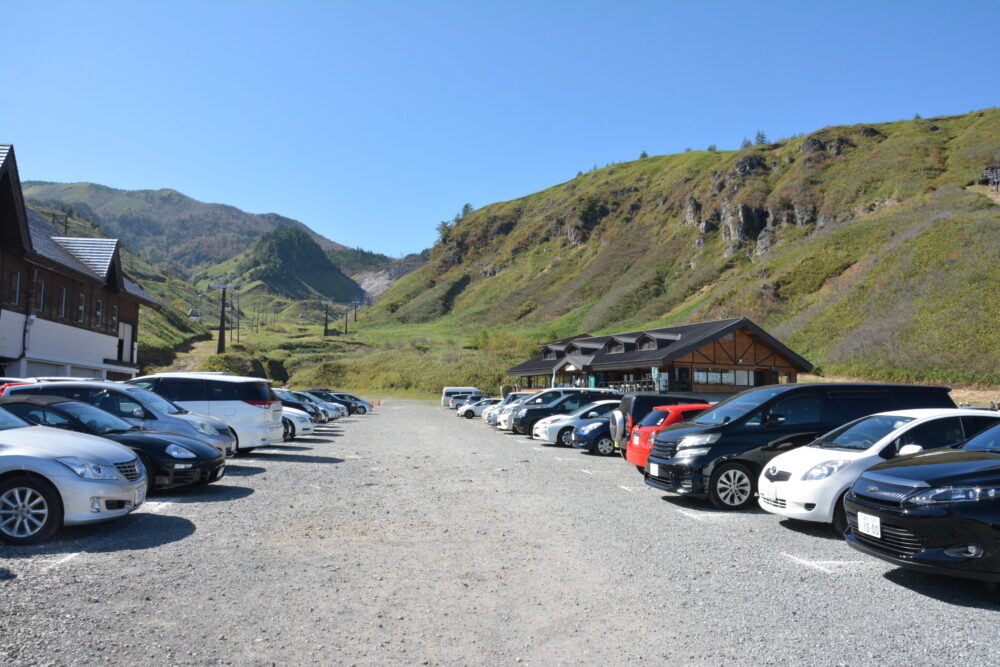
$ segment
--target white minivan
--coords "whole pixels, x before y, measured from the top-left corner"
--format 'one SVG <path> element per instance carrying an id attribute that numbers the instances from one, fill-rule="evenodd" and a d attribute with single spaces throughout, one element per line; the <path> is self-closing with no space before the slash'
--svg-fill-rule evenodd
<path id="1" fill-rule="evenodd" d="M 448 386 L 443 388 L 441 404 L 448 407 L 450 398 L 459 394 L 485 394 L 475 387 L 460 387 Z"/>
<path id="2" fill-rule="evenodd" d="M 257 447 L 281 443 L 283 439 L 282 404 L 270 387 L 270 381 L 259 378 L 230 375 L 226 373 L 204 372 L 177 372 L 157 374 L 135 378 L 128 382 L 152 391 L 193 412 L 213 416 L 229 426 L 236 438 L 236 452 L 246 453 Z"/>

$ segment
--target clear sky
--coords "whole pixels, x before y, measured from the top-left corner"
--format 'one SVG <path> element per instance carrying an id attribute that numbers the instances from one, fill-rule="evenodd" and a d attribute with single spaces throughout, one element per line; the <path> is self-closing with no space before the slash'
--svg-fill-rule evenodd
<path id="1" fill-rule="evenodd" d="M 173 188 L 196 199 L 297 218 L 335 241 L 396 256 L 432 245 L 439 220 L 451 219 L 466 201 L 477 207 L 544 189 L 597 165 L 716 144 L 731 149 L 761 128 L 772 140 L 829 125 L 962 113 L 999 104 L 1000 76 L 996 47 L 1000 26 L 1000 3 L 989 1 L 746 2 L 426 1 L 167 0 L 81 1 L 4 0 L 0 9 L 0 143 L 15 143 L 22 179 L 94 182 L 125 189 Z"/>

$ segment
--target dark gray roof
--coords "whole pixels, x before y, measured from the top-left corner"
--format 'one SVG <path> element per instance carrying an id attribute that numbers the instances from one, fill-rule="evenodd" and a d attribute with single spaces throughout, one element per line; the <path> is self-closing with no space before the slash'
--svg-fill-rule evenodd
<path id="1" fill-rule="evenodd" d="M 90 268 L 95 274 L 103 280 L 107 278 L 118 243 L 117 239 L 53 237 L 53 240 L 57 242 Z"/>
<path id="2" fill-rule="evenodd" d="M 547 360 L 542 358 L 542 356 L 537 356 L 514 367 L 508 370 L 508 375 L 513 376 L 533 376 L 551 373 L 555 365 L 563 360 L 561 359 L 553 359 Z"/>
<path id="3" fill-rule="evenodd" d="M 150 302 L 146 305 L 160 306 L 159 302 L 145 291 L 141 286 L 131 280 L 127 277 L 123 278 L 125 291 L 130 294 L 138 298 Z"/>
<path id="4" fill-rule="evenodd" d="M 0 144 L 0 168 L 5 163 L 9 154 L 11 150 L 12 146 L 8 144 Z"/>
<path id="5" fill-rule="evenodd" d="M 89 277 L 96 279 L 101 279 L 95 272 L 55 239 L 59 232 L 51 223 L 29 208 L 27 214 L 29 230 L 34 251 L 39 255 Z"/>

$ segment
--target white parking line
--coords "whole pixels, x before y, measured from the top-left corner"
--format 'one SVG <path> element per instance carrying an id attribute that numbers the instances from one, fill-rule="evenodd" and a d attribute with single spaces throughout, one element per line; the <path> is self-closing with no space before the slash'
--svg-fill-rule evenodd
<path id="1" fill-rule="evenodd" d="M 593 475 L 594 473 L 588 470 L 584 469 L 580 469 L 581 472 L 588 475 Z"/>
<path id="2" fill-rule="evenodd" d="M 626 492 L 633 493 L 634 491 L 630 488 L 625 486 L 619 485 L 618 484 L 618 488 L 619 488 L 626 491 Z"/>
<path id="3" fill-rule="evenodd" d="M 163 501 L 143 503 L 136 511 L 136 513 L 141 513 L 144 511 L 147 513 L 157 513 L 164 509 L 170 505 L 177 504 L 177 500 L 165 500 Z"/>
<path id="4" fill-rule="evenodd" d="M 547 451 L 552 451 L 545 448 L 539 447 L 533 447 L 532 449 L 536 451 L 546 452 Z"/>
<path id="5" fill-rule="evenodd" d="M 676 512 L 695 520 L 700 521 L 704 521 L 704 516 L 696 513 L 690 512 L 686 510 L 680 509 L 675 509 Z"/>
<path id="6" fill-rule="evenodd" d="M 42 572 L 46 572 L 51 569 L 63 564 L 79 556 L 83 552 L 75 552 L 77 553 L 72 553 L 50 564 L 41 570 Z"/>
<path id="7" fill-rule="evenodd" d="M 828 574 L 835 574 L 835 569 L 839 566 L 848 566 L 865 564 L 867 561 L 850 561 L 828 560 L 809 561 L 787 553 L 782 552 L 781 555 L 801 565 L 821 571 Z"/>
<path id="8" fill-rule="evenodd" d="M 569 462 L 577 461 L 577 459 L 572 459 L 557 457 L 552 457 L 556 460 L 561 461 L 571 461 Z"/>

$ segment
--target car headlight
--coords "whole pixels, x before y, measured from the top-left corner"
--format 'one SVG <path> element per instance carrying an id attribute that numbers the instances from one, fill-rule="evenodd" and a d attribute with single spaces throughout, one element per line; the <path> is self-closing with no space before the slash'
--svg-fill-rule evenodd
<path id="1" fill-rule="evenodd" d="M 914 505 L 925 505 L 949 503 L 970 502 L 1000 499 L 1000 487 L 970 487 L 945 487 L 923 491 L 912 497 L 905 499 L 905 504 Z"/>
<path id="2" fill-rule="evenodd" d="M 210 435 L 216 435 L 217 431 L 212 425 L 203 421 L 199 421 L 195 422 L 195 426 L 196 430 L 203 434 Z"/>
<path id="3" fill-rule="evenodd" d="M 113 465 L 99 464 L 75 457 L 65 457 L 55 459 L 67 467 L 80 477 L 88 479 L 118 479 L 118 474 L 116 469 Z"/>
<path id="4" fill-rule="evenodd" d="M 598 429 L 601 425 L 599 422 L 595 423 L 588 424 L 584 426 L 579 429 L 581 432 L 588 433 Z"/>
<path id="5" fill-rule="evenodd" d="M 165 452 L 168 455 L 175 458 L 194 458 L 197 456 L 188 449 L 176 444 L 171 444 L 166 447 Z"/>
<path id="6" fill-rule="evenodd" d="M 720 433 L 708 433 L 704 434 L 683 436 L 677 444 L 678 455 L 682 449 L 700 447 L 705 445 L 709 445 L 720 439 Z"/>
<path id="7" fill-rule="evenodd" d="M 518 417 L 523 417 L 527 415 L 528 409 L 527 408 L 523 408 L 518 411 Z"/>
<path id="8" fill-rule="evenodd" d="M 676 458 L 689 458 L 704 455 L 710 451 L 711 447 L 689 447 L 677 451 Z"/>
<path id="9" fill-rule="evenodd" d="M 849 460 L 840 459 L 826 461 L 816 465 L 803 475 L 802 480 L 807 481 L 817 481 L 827 478 L 841 470 L 852 462 Z"/>

